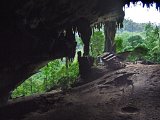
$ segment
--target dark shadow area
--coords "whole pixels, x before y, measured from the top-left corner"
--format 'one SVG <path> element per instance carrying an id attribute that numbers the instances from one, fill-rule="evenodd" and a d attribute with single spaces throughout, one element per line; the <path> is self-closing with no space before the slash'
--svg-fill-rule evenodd
<path id="1" fill-rule="evenodd" d="M 127 107 L 123 107 L 121 110 L 123 111 L 121 112 L 128 113 L 134 113 L 139 112 L 139 109 L 134 107 L 128 106 Z"/>

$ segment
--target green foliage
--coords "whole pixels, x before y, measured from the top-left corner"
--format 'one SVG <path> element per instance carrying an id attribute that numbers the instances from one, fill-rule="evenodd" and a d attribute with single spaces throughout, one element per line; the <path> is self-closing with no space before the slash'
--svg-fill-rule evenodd
<path id="1" fill-rule="evenodd" d="M 119 37 L 123 39 L 123 43 L 126 44 L 128 43 L 128 38 L 132 36 L 133 35 L 129 32 L 124 31 L 123 33 L 118 33 L 116 34 L 116 38 Z"/>
<path id="2" fill-rule="evenodd" d="M 157 38 L 157 34 L 154 33 L 156 33 L 155 30 L 154 26 L 150 23 L 148 23 L 145 28 L 146 34 L 146 45 L 147 43 L 149 48 L 154 48 L 156 45 Z"/>
<path id="3" fill-rule="evenodd" d="M 147 54 L 149 50 L 145 44 L 139 44 L 138 46 L 134 48 L 134 50 L 135 54 L 146 55 Z"/>
<path id="4" fill-rule="evenodd" d="M 130 30 L 127 32 L 125 31 L 117 34 L 116 37 L 121 37 L 122 40 L 123 38 L 123 50 L 120 51 L 133 51 L 132 55 L 127 59 L 130 61 L 134 61 L 140 59 L 146 60 L 154 62 L 160 63 L 160 40 L 159 36 L 160 32 L 160 27 L 155 25 L 151 23 L 149 23 L 147 24 L 140 25 L 142 26 L 144 25 L 144 32 L 138 32 L 136 33 L 132 31 L 133 32 L 129 32 Z"/>
<path id="5" fill-rule="evenodd" d="M 92 35 L 91 40 L 91 54 L 94 58 L 95 57 L 103 53 L 104 49 L 104 34 L 100 31 L 94 31 L 96 32 Z"/>
<path id="6" fill-rule="evenodd" d="M 121 32 L 126 31 L 131 32 L 143 32 L 146 24 L 144 23 L 136 23 L 131 20 L 125 19 L 124 20 L 123 24 L 124 28 L 121 28 L 123 29 L 118 31 Z"/>
<path id="7" fill-rule="evenodd" d="M 125 52 L 126 51 L 133 51 L 135 49 L 131 46 L 126 46 L 123 51 Z"/>
<path id="8" fill-rule="evenodd" d="M 49 89 L 57 87 L 64 89 L 64 88 L 66 89 L 70 87 L 75 81 L 78 76 L 79 72 L 78 67 L 78 63 L 79 62 L 75 61 L 69 65 L 68 69 L 66 69 L 66 65 L 64 61 L 56 60 L 52 61 L 54 62 L 49 62 L 46 66 L 41 69 L 40 70 L 37 74 L 34 75 L 29 78 L 14 90 L 12 94 L 12 98 L 15 98 L 21 96 L 27 96 L 31 95 L 35 93 L 42 93 L 49 90 Z"/>
<path id="9" fill-rule="evenodd" d="M 75 81 L 76 80 L 79 73 L 79 71 L 78 62 L 73 62 L 69 67 L 67 70 L 65 66 L 61 66 L 63 67 L 57 72 L 58 77 L 57 75 L 57 85 L 63 89 L 66 89 L 71 87 L 71 86 Z"/>
<path id="10" fill-rule="evenodd" d="M 144 60 L 144 57 L 142 56 L 146 56 L 149 50 L 145 44 L 140 44 L 134 48 L 133 52 L 134 56 L 136 56 L 138 60 Z"/>
<path id="11" fill-rule="evenodd" d="M 133 35 L 135 36 L 130 36 L 132 37 L 128 38 L 128 41 L 132 47 L 136 47 L 138 44 L 142 44 L 144 41 L 140 35 Z"/>
<path id="12" fill-rule="evenodd" d="M 159 36 L 160 32 L 160 28 L 154 25 L 155 24 L 148 23 L 145 28 L 146 34 L 146 38 L 145 43 L 146 43 L 148 48 L 150 49 L 148 57 L 148 59 L 154 62 L 160 62 L 159 59 L 160 61 L 160 40 Z"/>
<path id="13" fill-rule="evenodd" d="M 123 51 L 123 39 L 120 37 L 116 37 L 115 39 L 116 49 L 116 53 L 124 52 Z"/>

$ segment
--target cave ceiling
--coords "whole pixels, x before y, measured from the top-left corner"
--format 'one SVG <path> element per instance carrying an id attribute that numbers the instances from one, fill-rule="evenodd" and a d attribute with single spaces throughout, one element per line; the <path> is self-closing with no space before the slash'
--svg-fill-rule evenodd
<path id="1" fill-rule="evenodd" d="M 83 21 L 87 20 L 91 27 L 101 27 L 101 23 L 108 20 L 113 20 L 117 21 L 118 28 L 123 21 L 124 15 L 123 9 L 122 9 L 125 4 L 129 5 L 131 0 L 101 0 L 57 0 L 59 1 L 51 0 L 14 0 L 16 1 L 10 0 L 2 0 L 0 6 L 0 15 L 1 17 L 0 22 L 0 26 L 1 32 L 0 36 L 2 43 L 0 46 L 0 55 L 8 59 L 8 60 L 4 62 L 10 62 L 9 59 L 14 63 L 13 57 L 17 56 L 16 62 L 20 60 L 24 61 L 25 56 L 39 57 L 39 53 L 41 53 L 42 59 L 46 59 L 48 53 L 55 50 L 52 49 L 55 42 L 58 38 L 58 36 L 62 31 L 66 30 L 69 26 L 76 32 L 78 26 L 83 26 Z M 157 1 L 146 0 L 141 1 L 148 6 L 153 2 Z M 133 3 L 137 2 L 137 0 L 132 0 Z M 62 57 L 55 54 L 52 56 Z M 160 4 L 157 2 L 157 9 Z M 24 53 L 25 55 L 21 55 Z"/>

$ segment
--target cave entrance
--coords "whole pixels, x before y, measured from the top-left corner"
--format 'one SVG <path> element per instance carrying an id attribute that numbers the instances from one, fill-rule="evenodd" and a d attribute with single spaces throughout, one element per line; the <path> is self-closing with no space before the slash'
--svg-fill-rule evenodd
<path id="1" fill-rule="evenodd" d="M 160 63 L 160 40 L 159 36 L 160 24 L 156 21 L 151 21 L 151 19 L 143 17 L 144 13 L 143 12 L 138 16 L 134 16 L 135 10 L 141 11 L 145 11 L 145 16 L 148 16 L 148 14 L 156 16 L 160 15 L 154 15 L 158 12 L 155 7 L 154 3 L 152 7 L 148 8 L 145 5 L 143 9 L 142 3 L 138 2 L 137 5 L 130 5 L 130 7 L 125 6 L 125 14 L 126 12 L 125 18 L 123 22 L 123 29 L 116 29 L 115 21 L 107 21 L 99 27 L 101 29 L 94 29 L 93 34 L 90 41 L 90 50 L 89 54 L 95 58 L 95 63 L 93 64 L 97 66 L 101 64 L 99 58 L 104 52 L 110 52 L 116 55 L 123 61 L 133 62 L 137 61 L 141 61 L 141 63 L 149 64 Z M 49 63 L 44 67 L 37 72 L 36 74 L 29 78 L 21 85 L 13 91 L 12 98 L 16 98 L 18 96 L 22 96 L 31 95 L 35 93 L 42 93 L 46 91 L 50 91 L 52 89 L 60 88 L 65 89 L 69 88 L 75 81 L 78 76 L 79 72 L 78 64 L 76 59 L 73 63 L 71 63 L 67 70 L 66 62 L 60 60 L 56 60 Z M 81 38 L 76 35 L 77 43 L 77 51 L 82 51 L 84 46 Z M 154 12 L 149 14 L 149 11 Z M 141 19 L 143 21 L 137 21 Z M 156 18 L 152 20 L 159 19 Z M 156 22 L 158 23 L 151 23 Z M 152 18 L 154 17 L 149 17 Z"/>

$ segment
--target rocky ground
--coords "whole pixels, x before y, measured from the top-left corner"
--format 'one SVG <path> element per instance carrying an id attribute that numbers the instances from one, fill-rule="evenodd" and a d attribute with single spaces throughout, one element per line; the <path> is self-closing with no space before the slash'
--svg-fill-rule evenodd
<path id="1" fill-rule="evenodd" d="M 7 106 L 0 108 L 0 120 L 160 120 L 160 85 L 160 65 L 147 65 L 137 64 L 135 65 L 127 65 L 126 68 L 113 71 L 108 71 L 104 69 L 103 74 L 97 79 L 93 81 L 70 90 L 65 92 L 51 92 L 44 94 L 21 98 L 14 100 L 10 101 Z"/>

